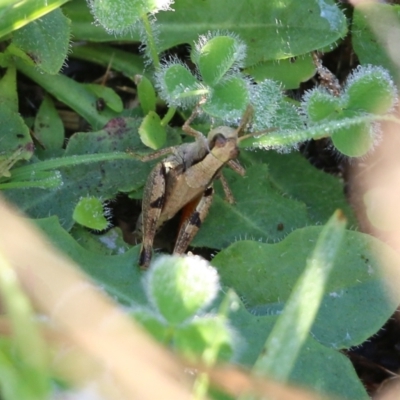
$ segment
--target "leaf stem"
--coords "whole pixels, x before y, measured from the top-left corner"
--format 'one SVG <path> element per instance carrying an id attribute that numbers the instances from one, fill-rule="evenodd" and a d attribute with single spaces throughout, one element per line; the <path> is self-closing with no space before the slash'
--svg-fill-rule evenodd
<path id="1" fill-rule="evenodd" d="M 276 130 L 260 136 L 261 137 L 250 137 L 242 140 L 239 144 L 239 148 L 259 148 L 270 149 L 289 148 L 297 145 L 302 142 L 312 139 L 319 139 L 325 137 L 330 137 L 333 133 L 339 129 L 364 123 L 371 123 L 381 121 L 393 122 L 400 125 L 400 119 L 392 115 L 372 115 L 363 115 L 351 118 L 346 118 L 334 121 L 330 121 L 309 127 L 305 129 L 282 131 Z"/>
<path id="2" fill-rule="evenodd" d="M 153 30 L 152 30 L 150 21 L 147 14 L 143 14 L 141 17 L 143 25 L 145 30 L 146 38 L 146 45 L 148 50 L 148 54 L 153 63 L 155 69 L 157 72 L 160 68 L 160 61 L 158 55 L 156 44 L 154 39 Z"/>
<path id="3" fill-rule="evenodd" d="M 171 120 L 175 114 L 176 110 L 176 108 L 174 107 L 170 107 L 167 112 L 164 116 L 161 121 L 161 126 L 167 126 L 168 124 Z"/>

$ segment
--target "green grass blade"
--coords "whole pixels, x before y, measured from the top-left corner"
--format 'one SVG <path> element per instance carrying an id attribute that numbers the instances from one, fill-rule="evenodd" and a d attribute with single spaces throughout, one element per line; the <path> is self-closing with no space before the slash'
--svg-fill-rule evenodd
<path id="1" fill-rule="evenodd" d="M 268 374 L 281 381 L 287 380 L 303 344 L 307 337 L 319 308 L 323 295 L 325 286 L 327 282 L 338 250 L 345 232 L 346 219 L 339 209 L 333 215 L 323 229 L 318 239 L 314 250 L 307 262 L 305 270 L 296 283 L 283 311 L 267 340 L 261 355 L 256 362 L 253 368 L 254 373 Z"/>

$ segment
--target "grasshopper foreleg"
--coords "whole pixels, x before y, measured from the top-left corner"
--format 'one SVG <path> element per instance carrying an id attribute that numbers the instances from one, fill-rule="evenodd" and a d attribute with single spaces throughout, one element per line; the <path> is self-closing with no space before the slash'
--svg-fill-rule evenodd
<path id="1" fill-rule="evenodd" d="M 226 201 L 231 204 L 235 204 L 235 200 L 232 192 L 226 179 L 222 173 L 223 172 L 220 172 L 219 177 L 220 180 L 224 191 Z M 237 160 L 230 160 L 227 164 L 230 168 L 240 175 L 243 176 L 245 175 L 245 169 L 240 164 Z"/>
<path id="2" fill-rule="evenodd" d="M 233 204 L 235 203 L 235 200 L 232 192 L 226 179 L 223 175 L 222 172 L 219 177 L 220 180 L 224 191 L 225 197 L 225 199 L 228 203 Z"/>
<path id="3" fill-rule="evenodd" d="M 209 186 L 204 192 L 201 197 L 188 204 L 182 211 L 181 221 L 182 221 L 178 235 L 174 249 L 174 254 L 183 254 L 196 234 L 207 215 L 213 200 L 214 190 L 212 186 Z"/>

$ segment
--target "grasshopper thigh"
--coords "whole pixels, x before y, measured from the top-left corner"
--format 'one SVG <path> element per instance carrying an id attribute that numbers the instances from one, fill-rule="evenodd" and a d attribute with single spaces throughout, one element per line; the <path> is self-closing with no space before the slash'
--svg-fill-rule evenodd
<path id="1" fill-rule="evenodd" d="M 198 231 L 202 223 L 206 217 L 211 206 L 214 194 L 214 190 L 212 186 L 209 186 L 203 193 L 201 197 L 196 199 L 188 205 L 189 213 L 185 213 L 185 209 L 183 209 L 183 217 L 174 249 L 173 254 L 183 254 Z"/>
<path id="2" fill-rule="evenodd" d="M 141 217 L 142 221 L 142 236 L 143 234 L 141 249 L 139 259 L 139 266 L 146 269 L 149 265 L 151 258 L 154 238 L 158 227 L 158 223 L 165 200 L 166 178 L 166 172 L 164 163 L 160 161 L 154 168 L 150 174 L 145 186 L 142 204 L 142 213 Z"/>

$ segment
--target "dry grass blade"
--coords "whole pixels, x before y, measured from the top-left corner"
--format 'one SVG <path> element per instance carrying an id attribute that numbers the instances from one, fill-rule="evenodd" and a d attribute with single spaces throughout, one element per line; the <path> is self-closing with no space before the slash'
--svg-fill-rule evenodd
<path id="1" fill-rule="evenodd" d="M 49 316 L 52 323 L 59 327 L 67 338 L 79 349 L 105 368 L 110 375 L 110 379 L 116 383 L 121 398 L 157 399 L 162 398 L 187 399 L 191 396 L 190 391 L 183 378 L 183 369 L 175 359 L 133 324 L 131 320 L 122 313 L 120 309 L 107 298 L 80 272 L 73 263 L 51 246 L 37 230 L 1 200 L 0 205 L 0 250 L 14 268 L 24 289 L 39 311 Z"/>
<path id="2" fill-rule="evenodd" d="M 251 376 L 248 372 L 243 371 L 237 368 L 226 366 L 228 367 L 222 367 L 206 370 L 210 377 L 211 382 L 216 386 L 220 388 L 236 398 L 245 394 L 250 394 L 258 396 L 262 398 L 272 398 L 276 400 L 326 400 L 329 398 L 314 394 L 306 390 L 287 385 L 270 380 Z"/>

